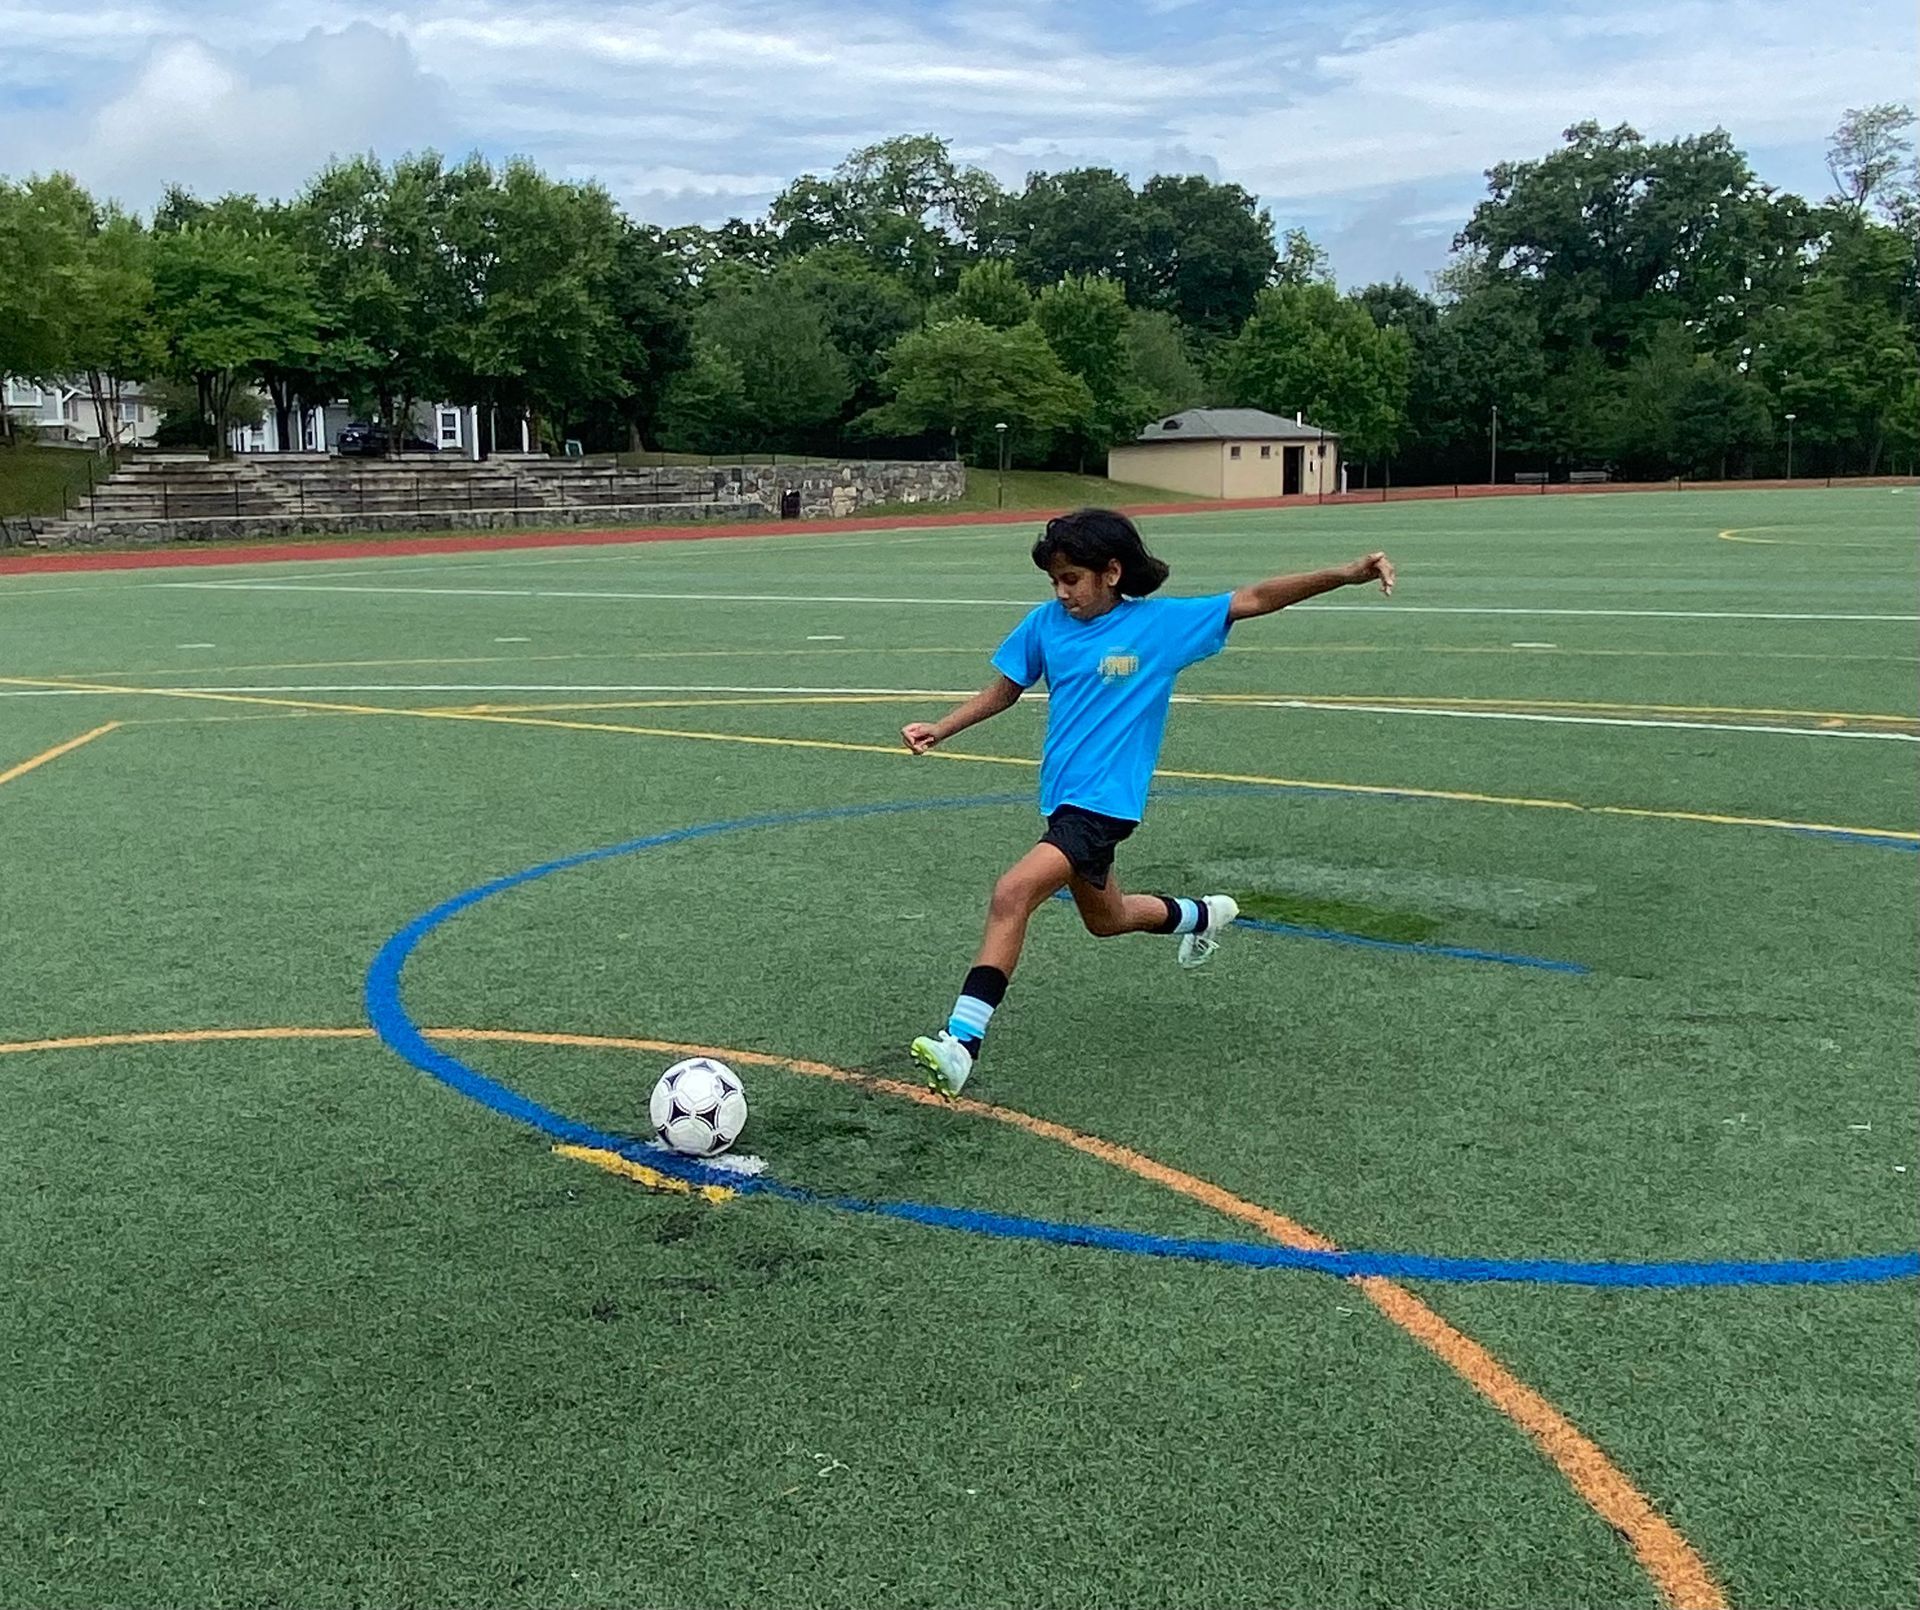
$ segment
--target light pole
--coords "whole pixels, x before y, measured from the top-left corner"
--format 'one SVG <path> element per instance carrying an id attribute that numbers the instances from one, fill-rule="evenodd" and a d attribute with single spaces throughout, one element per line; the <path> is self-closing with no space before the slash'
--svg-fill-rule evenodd
<path id="1" fill-rule="evenodd" d="M 1491 414 L 1490 457 L 1489 485 L 1497 484 L 1498 423 L 1499 417 L 1497 404 L 1492 406 Z"/>
<path id="2" fill-rule="evenodd" d="M 1794 422 L 1797 416 L 1794 412 L 1787 412 L 1784 416 L 1787 426 L 1787 457 L 1786 476 L 1789 481 L 1793 478 L 1793 430 Z"/>
<path id="3" fill-rule="evenodd" d="M 1004 474 L 1006 466 L 1006 448 L 1008 425 L 1004 422 L 996 422 L 995 427 L 998 443 L 998 467 L 996 493 L 996 507 L 1004 508 Z"/>

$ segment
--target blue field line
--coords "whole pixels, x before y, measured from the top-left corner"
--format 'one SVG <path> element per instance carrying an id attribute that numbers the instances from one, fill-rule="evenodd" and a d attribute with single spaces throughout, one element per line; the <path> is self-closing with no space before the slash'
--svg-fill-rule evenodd
<path id="1" fill-rule="evenodd" d="M 1449 1257 L 1405 1253 L 1300 1249 L 1273 1244 L 1168 1237 L 1102 1226 L 1019 1217 L 945 1206 L 822 1195 L 766 1175 L 740 1176 L 568 1118 L 432 1046 L 406 1009 L 401 988 L 405 964 L 424 938 L 455 916 L 495 895 L 570 868 L 732 832 L 936 809 L 1025 804 L 1032 796 L 1024 793 L 830 807 L 699 824 L 558 858 L 468 889 L 413 919 L 381 945 L 366 974 L 364 996 L 369 1023 L 380 1040 L 409 1063 L 462 1095 L 555 1141 L 610 1152 L 695 1184 L 722 1186 L 742 1195 L 766 1194 L 791 1202 L 1000 1238 L 1262 1269 L 1302 1270 L 1334 1276 L 1618 1287 L 1696 1287 L 1886 1282 L 1920 1276 L 1920 1252 L 1809 1260 L 1614 1262 Z M 1344 938 L 1401 949 L 1397 942 Z"/>
<path id="2" fill-rule="evenodd" d="M 1105 1250 L 1128 1254 L 1265 1269 L 1308 1271 L 1345 1278 L 1369 1277 L 1461 1283 L 1501 1282 L 1598 1287 L 1671 1288 L 1859 1283 L 1881 1283 L 1920 1276 L 1920 1252 L 1828 1259 L 1643 1262 L 1620 1262 L 1458 1257 L 1351 1250 L 1322 1250 L 1198 1238 L 1175 1238 L 1105 1226 L 1045 1220 L 933 1205 L 825 1196 L 760 1176 L 744 1179 L 722 1175 L 744 1193 L 765 1193 L 805 1204 L 1001 1238 Z"/>
<path id="3" fill-rule="evenodd" d="M 1235 925 L 1261 932 L 1342 945 L 1416 955 L 1520 967 L 1578 976 L 1592 972 L 1586 964 L 1512 953 L 1495 952 L 1464 947 L 1417 942 L 1395 941 L 1343 931 L 1241 916 L 1235 919 Z M 1061 890 L 1053 897 L 1058 900 L 1072 900 L 1071 891 Z"/>
<path id="4" fill-rule="evenodd" d="M 1876 833 L 1842 829 L 1798 828 L 1793 830 L 1803 836 L 1843 843 L 1860 845 L 1909 853 L 1920 853 L 1920 842 Z"/>
<path id="5" fill-rule="evenodd" d="M 1259 931 L 1365 948 L 1543 970 L 1572 975 L 1587 975 L 1591 970 L 1587 965 L 1575 962 L 1431 943 L 1395 941 L 1341 931 L 1260 919 L 1242 917 L 1235 920 L 1238 924 Z"/>

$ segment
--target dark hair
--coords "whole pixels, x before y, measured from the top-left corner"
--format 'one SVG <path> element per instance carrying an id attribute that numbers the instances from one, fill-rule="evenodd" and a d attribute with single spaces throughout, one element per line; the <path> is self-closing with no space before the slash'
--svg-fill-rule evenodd
<path id="1" fill-rule="evenodd" d="M 1152 593 L 1167 580 L 1171 567 L 1148 552 L 1136 527 L 1127 517 L 1113 510 L 1086 508 L 1050 520 L 1031 550 L 1035 565 L 1046 571 L 1054 559 L 1059 558 L 1094 571 L 1103 571 L 1116 559 L 1121 565 L 1120 592 L 1137 598 Z"/>

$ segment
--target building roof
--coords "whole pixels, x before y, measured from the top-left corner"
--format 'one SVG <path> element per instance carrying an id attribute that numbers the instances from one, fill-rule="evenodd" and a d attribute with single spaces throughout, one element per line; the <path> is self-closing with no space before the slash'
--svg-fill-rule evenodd
<path id="1" fill-rule="evenodd" d="M 1144 428 L 1137 440 L 1139 444 L 1202 440 L 1257 440 L 1314 441 L 1337 438 L 1338 433 L 1323 430 L 1313 424 L 1284 418 L 1261 410 L 1246 408 L 1195 408 L 1154 421 Z"/>

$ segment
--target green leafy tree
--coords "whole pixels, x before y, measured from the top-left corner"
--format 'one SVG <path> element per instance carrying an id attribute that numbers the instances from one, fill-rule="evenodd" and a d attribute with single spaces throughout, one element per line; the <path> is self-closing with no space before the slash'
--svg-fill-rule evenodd
<path id="1" fill-rule="evenodd" d="M 1138 303 L 1147 291 L 1144 222 L 1136 193 L 1126 177 L 1108 168 L 1083 168 L 1054 174 L 1032 173 L 1020 194 L 1004 195 L 982 213 L 976 240 L 982 251 L 1010 258 L 1024 283 L 1038 288 L 1074 275 L 1105 274 L 1125 287 L 1131 302 Z"/>
<path id="2" fill-rule="evenodd" d="M 946 142 L 930 134 L 898 136 L 853 151 L 829 176 L 801 175 L 769 207 L 768 226 L 781 256 L 801 256 L 825 246 L 842 246 L 862 254 L 875 267 L 899 278 L 924 299 L 932 296 L 955 276 L 982 216 L 999 198 L 999 186 L 985 171 L 955 163 Z"/>
<path id="3" fill-rule="evenodd" d="M 660 440 L 670 450 L 712 453 L 736 448 L 746 434 L 746 378 L 741 364 L 725 349 L 698 337 L 693 341 L 690 365 L 668 380 L 661 406 Z"/>
<path id="4" fill-rule="evenodd" d="M 682 263 L 660 230 L 620 220 L 605 289 L 614 325 L 613 356 L 620 384 L 616 395 L 597 399 L 600 411 L 621 423 L 626 447 L 637 450 L 647 438 L 656 436 L 667 391 L 674 378 L 693 363 L 693 298 Z"/>
<path id="5" fill-rule="evenodd" d="M 881 400 L 877 382 L 888 351 L 899 338 L 920 325 L 923 305 L 910 287 L 901 280 L 872 266 L 863 256 L 843 246 L 825 247 L 780 265 L 774 277 L 818 311 L 830 342 L 846 362 L 853 388 L 847 406 L 857 412 L 875 406 Z"/>
<path id="6" fill-rule="evenodd" d="M 87 237 L 71 310 L 70 354 L 73 368 L 86 378 L 101 440 L 117 445 L 121 434 L 120 407 L 126 382 L 147 380 L 162 368 L 166 351 L 156 322 L 151 239 L 135 219 L 114 210 L 106 214 L 97 230 Z"/>
<path id="7" fill-rule="evenodd" d="M 263 365 L 297 358 L 312 342 L 316 321 L 313 293 L 298 254 L 284 239 L 218 221 L 172 229 L 155 237 L 153 263 L 155 321 L 170 371 L 195 385 L 200 417 L 213 424 L 230 418 L 234 392 Z"/>
<path id="8" fill-rule="evenodd" d="M 449 183 L 439 156 L 428 152 L 396 162 L 390 171 L 369 156 L 327 166 L 309 185 L 297 203 L 315 271 L 315 303 L 321 338 L 311 401 L 342 394 L 389 423 L 410 411 L 412 399 L 438 392 L 489 404 L 501 400 L 483 391 L 451 356 L 453 328 L 468 309 L 471 288 L 461 283 L 443 238 Z"/>
<path id="9" fill-rule="evenodd" d="M 1836 187 L 1835 202 L 1856 222 L 1865 219 L 1876 204 L 1886 207 L 1895 202 L 1904 186 L 1905 173 L 1913 159 L 1913 143 L 1906 131 L 1915 123 L 1912 109 L 1899 103 L 1883 103 L 1864 108 L 1850 108 L 1832 137 L 1827 152 L 1827 167 Z"/>
<path id="10" fill-rule="evenodd" d="M 460 317 L 446 345 L 478 390 L 518 401 L 552 424 L 557 439 L 597 400 L 622 398 L 631 390 L 621 366 L 630 349 L 615 309 L 614 288 L 624 225 L 608 194 L 597 185 L 555 183 L 525 161 L 511 161 L 496 175 L 476 161 L 454 170 L 443 230 L 460 293 Z"/>
<path id="11" fill-rule="evenodd" d="M 1239 185 L 1215 183 L 1199 176 L 1156 176 L 1143 185 L 1138 197 L 1144 262 L 1138 303 L 1171 311 L 1192 329 L 1224 335 L 1232 332 L 1251 314 L 1258 294 L 1272 280 L 1278 263 L 1271 216 Z"/>
<path id="12" fill-rule="evenodd" d="M 1415 472 L 1431 480 L 1479 482 L 1490 468 L 1494 410 L 1499 409 L 1501 447 L 1507 461 L 1541 462 L 1549 451 L 1545 440 L 1547 367 L 1532 307 L 1518 287 L 1475 274 L 1470 265 L 1459 265 L 1443 279 L 1444 302 L 1438 306 L 1432 332 L 1424 338 L 1409 324 L 1413 366 L 1409 384 L 1409 415 L 1414 428 L 1409 454 Z"/>
<path id="13" fill-rule="evenodd" d="M 1797 276 L 1799 256 L 1817 231 L 1796 198 L 1774 198 L 1723 131 L 1651 145 L 1625 124 L 1608 130 L 1587 121 L 1567 130 L 1565 147 L 1538 161 L 1499 163 L 1489 173 L 1491 196 L 1477 206 L 1458 242 L 1481 256 L 1490 273 L 1522 288 L 1531 299 L 1543 338 L 1558 357 L 1591 347 L 1613 366 L 1620 366 L 1652 327 L 1675 319 L 1701 331 L 1704 344 L 1718 350 L 1736 345 L 1747 322 Z"/>
<path id="14" fill-rule="evenodd" d="M 1698 357 L 1670 403 L 1670 451 L 1679 472 L 1696 477 L 1716 476 L 1724 480 L 1733 469 L 1743 476 L 1753 474 L 1756 456 L 1773 444 L 1774 434 L 1769 400 L 1764 388 L 1752 377 L 1708 356 Z"/>
<path id="15" fill-rule="evenodd" d="M 1035 302 L 1034 318 L 1064 368 L 1086 384 L 1092 402 L 1084 425 L 1074 430 L 1070 446 L 1082 471 L 1089 454 L 1100 458 L 1114 443 L 1131 440 L 1154 411 L 1152 398 L 1137 379 L 1128 338 L 1132 317 L 1121 287 L 1109 277 L 1080 275 L 1068 277 L 1042 290 Z"/>
<path id="16" fill-rule="evenodd" d="M 954 293 L 941 309 L 941 317 L 973 319 L 994 329 L 1009 329 L 1026 322 L 1034 313 L 1033 297 L 1008 260 L 990 259 L 970 266 L 960 274 Z"/>
<path id="17" fill-rule="evenodd" d="M 1812 269 L 1804 287 L 1766 322 L 1754 357 L 1779 411 L 1796 413 L 1796 443 L 1823 455 L 1830 466 L 1876 473 L 1889 442 L 1901 440 L 1911 380 L 1919 363 L 1912 313 L 1915 273 L 1912 241 L 1896 230 L 1865 221 L 1840 226 Z"/>
<path id="18" fill-rule="evenodd" d="M 1334 279 L 1328 254 L 1301 228 L 1290 228 L 1285 233 L 1282 251 L 1273 274 L 1274 282 L 1281 285 L 1333 284 Z"/>
<path id="19" fill-rule="evenodd" d="M 1363 307 L 1339 296 L 1330 284 L 1316 283 L 1277 286 L 1261 293 L 1254 313 L 1224 354 L 1221 378 L 1232 402 L 1284 415 L 1299 412 L 1341 436 L 1347 456 L 1365 460 L 1392 456 L 1405 432 L 1412 344 L 1402 330 L 1378 327 Z"/>
<path id="20" fill-rule="evenodd" d="M 869 434 L 897 437 L 936 435 L 977 460 L 993 452 L 996 423 L 1008 424 L 1014 449 L 1030 456 L 1055 432 L 1084 424 L 1094 403 L 1083 380 L 1067 372 L 1037 325 L 1031 322 L 999 330 L 965 316 L 941 322 L 904 337 L 892 350 L 882 381 L 892 400 L 856 420 L 855 427 Z"/>
<path id="21" fill-rule="evenodd" d="M 74 367 L 72 306 L 86 275 L 87 239 L 94 229 L 96 210 L 92 199 L 69 175 L 57 174 L 13 184 L 0 177 L 0 374 L 35 380 L 51 380 Z M 11 434 L 11 416 L 0 407 L 0 428 Z"/>
<path id="22" fill-rule="evenodd" d="M 831 437 L 835 422 L 853 390 L 853 377 L 847 361 L 834 345 L 819 306 L 789 282 L 776 276 L 732 288 L 707 300 L 695 317 L 698 337 L 737 363 L 743 381 L 738 437 L 728 448 L 759 451 L 806 448 Z"/>
<path id="23" fill-rule="evenodd" d="M 1134 309 L 1127 329 L 1127 344 L 1134 380 L 1146 397 L 1149 418 L 1176 413 L 1199 404 L 1205 398 L 1205 379 L 1187 346 L 1185 333 L 1177 318 L 1163 311 Z"/>

